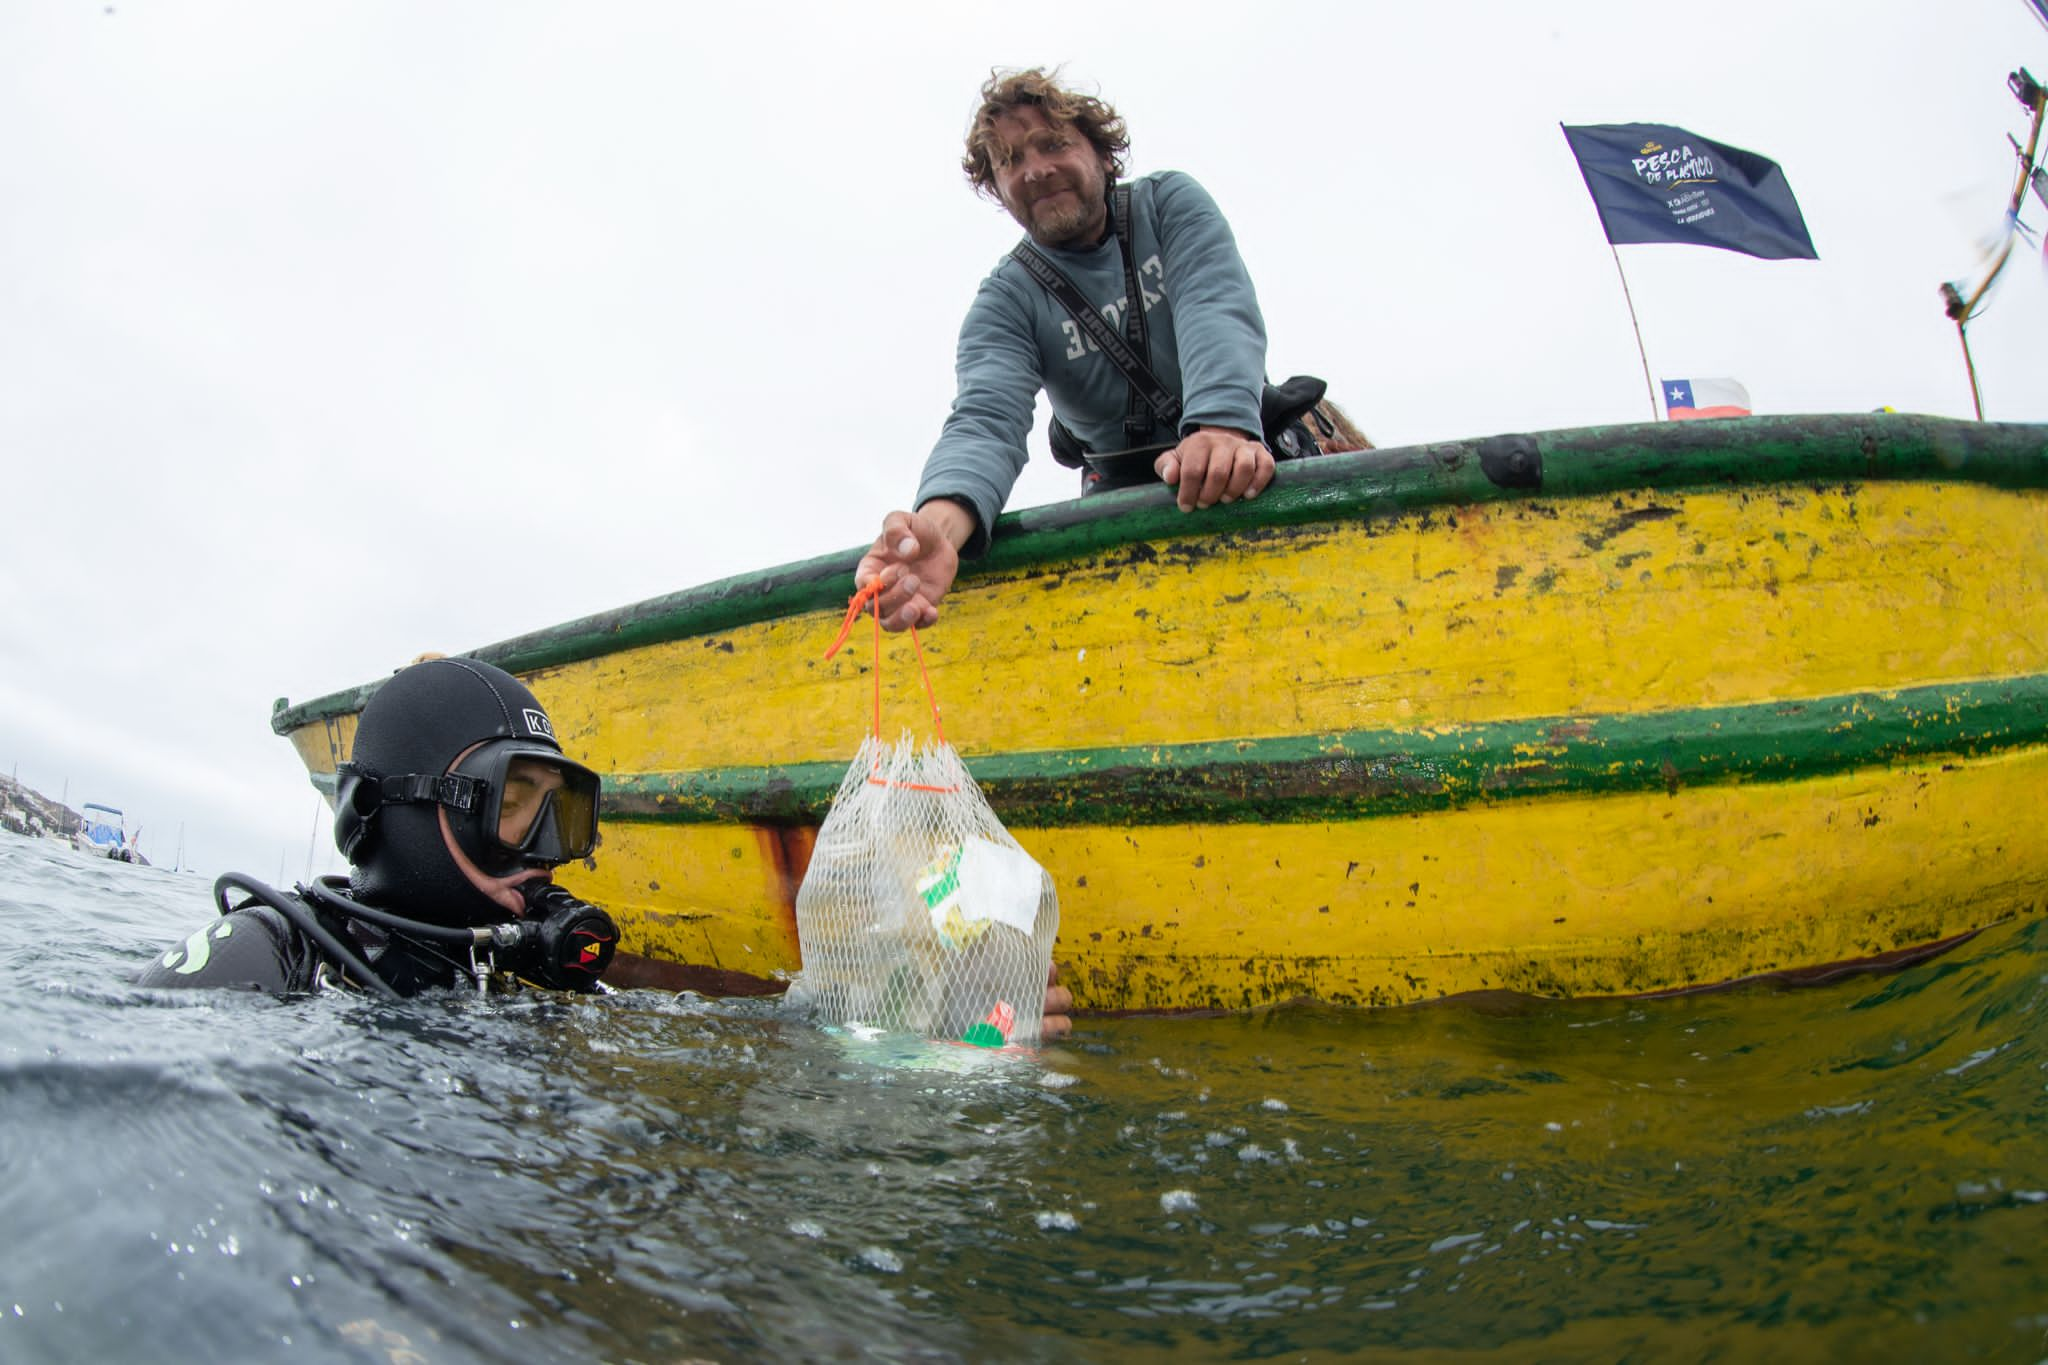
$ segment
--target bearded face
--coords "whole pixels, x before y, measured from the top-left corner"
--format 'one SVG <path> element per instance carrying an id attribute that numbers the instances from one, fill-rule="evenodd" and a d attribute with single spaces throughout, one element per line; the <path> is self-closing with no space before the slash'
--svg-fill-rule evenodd
<path id="1" fill-rule="evenodd" d="M 998 194 L 1011 215 L 1039 245 L 1053 247 L 1088 246 L 1101 239 L 1107 225 L 1108 160 L 1073 127 L 1051 124 L 1036 106 L 1023 106 L 994 120 L 989 148 Z"/>

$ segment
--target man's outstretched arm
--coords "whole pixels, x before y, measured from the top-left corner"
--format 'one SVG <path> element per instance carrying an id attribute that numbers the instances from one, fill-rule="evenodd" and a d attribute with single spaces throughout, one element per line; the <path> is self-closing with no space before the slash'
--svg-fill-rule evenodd
<path id="1" fill-rule="evenodd" d="M 1210 196 L 1190 176 L 1170 172 L 1159 179 L 1155 199 L 1161 245 L 1168 262 L 1183 388 L 1181 443 L 1154 463 L 1161 480 L 1176 487 L 1183 512 L 1255 496 L 1273 479 L 1273 456 L 1263 443 L 1258 425 L 1266 346 L 1265 329 L 1253 286 L 1226 220 Z"/>

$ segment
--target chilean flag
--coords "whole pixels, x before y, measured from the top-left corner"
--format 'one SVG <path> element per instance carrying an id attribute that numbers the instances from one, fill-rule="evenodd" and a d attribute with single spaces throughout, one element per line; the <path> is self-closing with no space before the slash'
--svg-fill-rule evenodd
<path id="1" fill-rule="evenodd" d="M 1749 396 L 1743 386 L 1731 378 L 1665 380 L 1662 389 L 1668 420 L 1738 417 L 1752 415 Z"/>

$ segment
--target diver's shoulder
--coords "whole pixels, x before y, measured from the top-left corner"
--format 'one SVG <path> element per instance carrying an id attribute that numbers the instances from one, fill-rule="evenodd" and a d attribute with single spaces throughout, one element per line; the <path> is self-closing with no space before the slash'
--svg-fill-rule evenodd
<path id="1" fill-rule="evenodd" d="M 280 911 L 261 903 L 242 906 L 219 915 L 155 955 L 137 976 L 137 984 L 152 987 L 221 987 L 262 990 L 283 994 L 305 988 L 297 979 L 296 963 L 301 956 L 298 932 Z"/>

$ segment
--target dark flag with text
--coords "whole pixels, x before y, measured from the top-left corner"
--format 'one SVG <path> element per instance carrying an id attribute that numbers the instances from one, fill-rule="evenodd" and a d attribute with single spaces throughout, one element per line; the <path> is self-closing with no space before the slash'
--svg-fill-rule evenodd
<path id="1" fill-rule="evenodd" d="M 1672 125 L 1634 124 L 1562 126 L 1598 212 L 1606 237 L 1612 244 L 1677 243 L 1717 247 L 1767 259 L 1818 258 L 1797 203 L 1779 166 L 1768 158 L 1693 135 Z"/>

